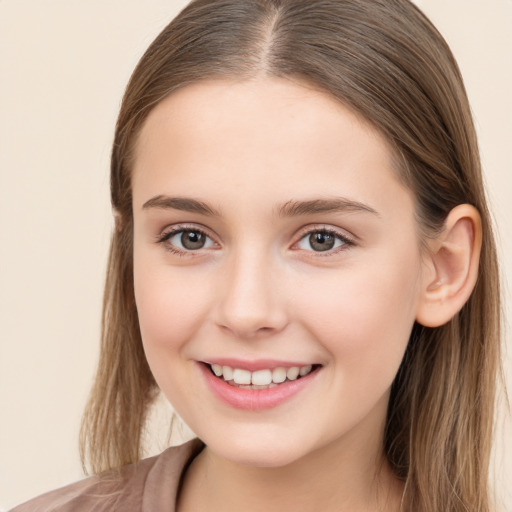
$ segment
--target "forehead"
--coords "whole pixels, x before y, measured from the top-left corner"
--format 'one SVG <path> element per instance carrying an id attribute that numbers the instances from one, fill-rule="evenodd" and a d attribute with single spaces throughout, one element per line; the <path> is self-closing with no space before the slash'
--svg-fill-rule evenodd
<path id="1" fill-rule="evenodd" d="M 181 136 L 191 135 L 205 143 L 214 137 L 220 140 L 223 136 L 239 138 L 246 137 L 245 142 L 263 143 L 268 151 L 295 143 L 299 139 L 308 138 L 312 143 L 328 145 L 332 142 L 350 144 L 352 139 L 362 135 L 380 145 L 386 153 L 389 149 L 385 139 L 367 122 L 342 103 L 326 93 L 310 87 L 306 83 L 276 78 L 262 78 L 238 82 L 223 80 L 208 80 L 186 86 L 170 94 L 153 109 L 143 126 L 138 138 L 136 155 L 143 153 L 147 146 L 158 142 L 161 137 L 173 136 L 175 149 L 179 144 Z"/>
<path id="2" fill-rule="evenodd" d="M 154 108 L 141 130 L 136 147 L 132 182 L 135 203 L 141 204 L 150 196 L 163 193 L 191 195 L 191 186 L 196 194 L 216 194 L 221 202 L 229 192 L 236 191 L 240 197 L 258 197 L 261 203 L 283 200 L 285 195 L 298 196 L 341 194 L 363 201 L 374 201 L 389 186 L 405 191 L 399 182 L 394 166 L 393 154 L 387 141 L 377 130 L 331 96 L 290 80 L 265 78 L 246 82 L 208 81 L 184 87 L 170 95 Z"/>

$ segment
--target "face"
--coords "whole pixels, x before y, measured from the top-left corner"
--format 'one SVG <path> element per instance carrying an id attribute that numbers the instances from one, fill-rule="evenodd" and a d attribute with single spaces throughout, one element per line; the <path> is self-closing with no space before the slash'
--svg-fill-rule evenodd
<path id="1" fill-rule="evenodd" d="M 282 466 L 320 450 L 351 445 L 362 450 L 381 441 L 391 383 L 402 360 L 421 297 L 422 264 L 411 193 L 399 183 L 389 147 L 383 137 L 344 106 L 327 95 L 291 81 L 268 78 L 245 82 L 211 81 L 185 87 L 162 101 L 151 113 L 139 136 L 133 173 L 134 259 L 135 295 L 145 353 L 157 382 L 180 416 L 214 453 L 230 461 L 261 466 Z"/>

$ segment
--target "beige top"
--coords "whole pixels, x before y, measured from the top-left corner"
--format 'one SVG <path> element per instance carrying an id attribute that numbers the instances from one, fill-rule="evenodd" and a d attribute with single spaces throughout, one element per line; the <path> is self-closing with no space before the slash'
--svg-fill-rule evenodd
<path id="1" fill-rule="evenodd" d="M 182 476 L 191 461 L 201 450 L 204 446 L 197 438 L 180 446 L 169 448 L 159 455 L 122 468 L 119 475 L 115 473 L 91 477 L 44 494 L 14 508 L 10 512 L 107 512 L 118 511 L 141 512 L 175 512 L 176 500 Z"/>

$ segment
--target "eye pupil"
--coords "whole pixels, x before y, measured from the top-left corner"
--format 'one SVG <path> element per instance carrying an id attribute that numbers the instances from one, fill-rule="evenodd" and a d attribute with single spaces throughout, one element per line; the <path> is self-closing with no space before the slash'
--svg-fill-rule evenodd
<path id="1" fill-rule="evenodd" d="M 335 244 L 335 237 L 328 233 L 321 232 L 317 232 L 310 235 L 309 240 L 311 246 L 314 250 L 319 251 L 324 251 L 329 250 L 333 248 Z"/>
<path id="2" fill-rule="evenodd" d="M 184 231 L 181 236 L 181 242 L 183 246 L 187 249 L 192 250 L 199 249 L 203 247 L 205 243 L 205 237 L 202 233 L 195 231 Z"/>

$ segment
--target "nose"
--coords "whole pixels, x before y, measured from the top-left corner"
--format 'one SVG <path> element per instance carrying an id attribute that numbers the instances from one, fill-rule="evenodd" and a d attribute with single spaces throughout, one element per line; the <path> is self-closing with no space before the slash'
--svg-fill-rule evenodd
<path id="1" fill-rule="evenodd" d="M 261 257 L 253 251 L 249 254 L 239 255 L 226 265 L 222 278 L 222 283 L 219 287 L 219 292 L 216 310 L 216 323 L 222 329 L 240 339 L 251 339 L 269 336 L 283 330 L 288 322 L 286 303 L 282 283 L 282 272 L 276 264 L 272 265 L 269 258 Z"/>

